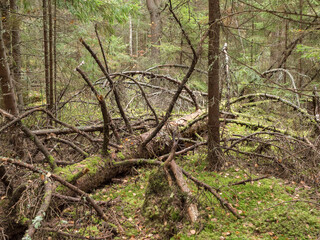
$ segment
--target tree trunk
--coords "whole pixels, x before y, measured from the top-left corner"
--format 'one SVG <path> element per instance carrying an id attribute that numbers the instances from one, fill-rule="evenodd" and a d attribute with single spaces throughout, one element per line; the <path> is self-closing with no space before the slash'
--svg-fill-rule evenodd
<path id="1" fill-rule="evenodd" d="M 220 135 L 219 131 L 220 127 L 219 118 L 219 53 L 220 31 L 220 25 L 217 21 L 220 17 L 220 13 L 219 0 L 209 0 L 209 21 L 210 25 L 209 34 L 208 66 L 209 67 L 208 72 L 208 155 L 207 159 L 209 164 L 209 168 L 213 170 L 218 170 L 223 166 L 222 159 L 220 156 Z"/>
<path id="2" fill-rule="evenodd" d="M 5 110 L 9 112 L 14 115 L 18 115 L 18 111 L 15 99 L 14 91 L 13 86 L 13 82 L 10 73 L 10 69 L 7 60 L 6 51 L 3 37 L 2 14 L 0 10 L 0 78 L 2 94 L 4 105 Z"/>
<path id="3" fill-rule="evenodd" d="M 133 31 L 132 18 L 130 14 L 129 17 L 129 53 L 132 58 L 133 55 Z"/>
<path id="4" fill-rule="evenodd" d="M 13 15 L 15 16 L 11 15 L 12 23 L 11 31 L 12 35 L 12 49 L 13 67 L 12 65 L 13 76 L 15 83 L 14 85 L 16 90 L 18 101 L 19 108 L 22 109 L 24 105 L 23 95 L 23 91 L 24 85 L 22 82 L 21 77 L 21 60 L 20 39 L 20 19 L 17 14 Z M 18 11 L 16 0 L 10 0 L 10 9 L 11 13 L 17 13 Z"/>
<path id="5" fill-rule="evenodd" d="M 54 89 L 53 85 L 54 81 L 53 76 L 54 76 L 53 72 L 54 68 L 53 66 L 54 62 L 53 55 L 53 27 L 52 8 L 52 4 L 51 0 L 48 0 L 48 18 L 49 22 L 48 26 L 49 32 L 49 109 L 52 113 L 54 109 Z"/>
<path id="6" fill-rule="evenodd" d="M 47 15 L 48 11 L 47 6 L 47 0 L 43 0 L 43 32 L 44 38 L 43 42 L 44 46 L 44 55 L 45 73 L 45 85 L 46 99 L 46 103 L 49 108 L 50 102 L 50 95 L 49 97 L 50 88 L 49 81 L 50 83 L 49 72 L 49 55 L 48 36 L 48 29 Z"/>
<path id="7" fill-rule="evenodd" d="M 155 61 L 159 60 L 160 56 L 160 50 L 158 46 L 160 46 L 160 40 L 162 28 L 161 22 L 160 11 L 160 7 L 162 0 L 146 0 L 148 10 L 150 15 L 151 27 L 151 45 L 152 43 L 151 51 L 151 55 L 154 59 L 154 61 Z"/>

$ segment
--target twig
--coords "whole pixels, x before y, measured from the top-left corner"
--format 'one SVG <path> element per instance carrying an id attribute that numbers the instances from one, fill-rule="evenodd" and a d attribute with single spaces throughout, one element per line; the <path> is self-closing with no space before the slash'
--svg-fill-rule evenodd
<path id="1" fill-rule="evenodd" d="M 235 183 L 229 184 L 229 186 L 242 185 L 242 184 L 244 185 L 248 182 L 258 181 L 266 178 L 270 178 L 269 177 L 267 174 L 266 176 L 262 176 L 257 178 L 251 179 L 253 178 L 250 178 L 246 180 L 240 181 Z"/>

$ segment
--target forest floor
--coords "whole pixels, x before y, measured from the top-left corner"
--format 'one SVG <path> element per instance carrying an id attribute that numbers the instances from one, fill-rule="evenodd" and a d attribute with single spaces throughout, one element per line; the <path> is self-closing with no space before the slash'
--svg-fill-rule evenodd
<path id="1" fill-rule="evenodd" d="M 320 192 L 302 182 L 298 183 L 281 179 L 277 179 L 271 176 L 255 181 L 249 181 L 244 184 L 231 185 L 245 180 L 258 178 L 264 175 L 255 174 L 255 167 L 245 169 L 241 166 L 235 167 L 234 163 L 227 163 L 230 167 L 218 173 L 206 171 L 206 155 L 200 153 L 206 149 L 200 149 L 197 153 L 181 156 L 176 162 L 195 177 L 218 190 L 223 198 L 227 199 L 238 211 L 244 218 L 239 220 L 222 208 L 215 198 L 204 190 L 192 186 L 192 192 L 195 197 L 192 201 L 196 203 L 201 217 L 196 224 L 191 224 L 187 218 L 181 218 L 179 213 L 175 216 L 171 216 L 167 220 L 161 213 L 162 209 L 154 210 L 152 217 L 153 221 L 146 217 L 142 210 L 148 186 L 148 179 L 151 173 L 155 172 L 158 167 L 136 168 L 131 174 L 115 179 L 95 191 L 90 195 L 96 200 L 113 202 L 112 207 L 108 210 L 124 229 L 123 233 L 114 239 L 237 239 L 320 239 L 320 206 L 319 202 Z M 76 207 L 72 206 L 64 211 L 60 221 L 73 224 L 72 219 L 77 213 Z M 82 232 L 83 236 L 99 237 L 97 225 L 88 228 Z M 189 182 L 189 187 L 193 184 Z"/>

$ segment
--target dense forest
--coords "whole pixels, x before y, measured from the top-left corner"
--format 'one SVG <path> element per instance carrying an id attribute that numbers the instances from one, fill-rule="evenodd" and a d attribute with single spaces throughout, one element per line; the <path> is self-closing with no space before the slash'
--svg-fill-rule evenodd
<path id="1" fill-rule="evenodd" d="M 320 98 L 318 92 L 320 81 L 320 2 L 315 0 L 45 0 L 0 0 L 0 239 L 131 239 L 295 239 L 320 239 Z"/>

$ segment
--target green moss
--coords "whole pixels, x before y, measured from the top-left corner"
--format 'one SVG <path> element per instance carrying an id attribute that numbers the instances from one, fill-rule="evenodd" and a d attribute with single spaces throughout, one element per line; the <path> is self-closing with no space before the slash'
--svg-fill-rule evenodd
<path id="1" fill-rule="evenodd" d="M 29 218 L 25 217 L 22 216 L 19 220 L 20 223 L 24 225 L 28 224 L 30 220 Z"/>
<path id="2" fill-rule="evenodd" d="M 55 169 L 55 173 L 63 176 L 67 179 L 72 178 L 73 175 L 79 171 L 79 169 L 87 168 L 89 169 L 89 173 L 87 174 L 91 174 L 94 175 L 98 169 L 100 167 L 105 163 L 107 163 L 107 160 L 102 158 L 98 156 L 92 156 L 88 158 L 87 158 L 79 163 L 74 164 L 63 168 L 60 167 Z"/>
<path id="3" fill-rule="evenodd" d="M 198 225 L 193 226 L 187 225 L 177 234 L 171 239 L 195 239 L 199 240 L 214 239 L 290 239 L 317 239 L 317 235 L 320 230 L 320 211 L 313 205 L 302 202 L 296 202 L 292 195 L 297 193 L 296 186 L 291 186 L 286 184 L 281 180 L 274 178 L 268 178 L 243 185 L 229 186 L 230 183 L 241 181 L 249 178 L 248 173 L 240 168 L 233 167 L 218 173 L 203 171 L 203 165 L 205 162 L 205 155 L 197 155 L 187 156 L 179 163 L 188 171 L 200 180 L 216 188 L 220 188 L 220 193 L 223 198 L 228 200 L 236 209 L 240 210 L 242 215 L 247 217 L 245 219 L 238 220 L 225 210 L 221 208 L 219 203 L 213 196 L 206 194 L 195 194 L 199 197 L 200 205 L 198 206 L 199 212 L 203 214 Z M 199 230 L 203 230 L 197 235 L 190 235 L 190 229 Z M 195 185 L 192 191 L 199 192 Z M 300 197 L 305 193 L 299 193 Z M 252 179 L 257 176 L 251 175 Z"/>
<path id="4" fill-rule="evenodd" d="M 125 160 L 126 159 L 122 152 L 118 152 L 117 155 L 117 157 L 121 159 L 121 160 Z"/>
<path id="5" fill-rule="evenodd" d="M 88 158 L 87 158 L 79 163 L 74 164 L 63 168 L 59 167 L 56 168 L 54 172 L 55 174 L 59 175 L 65 179 L 66 181 L 71 182 L 74 177 L 80 171 L 85 168 L 89 169 L 88 175 L 94 175 L 98 170 L 101 167 L 108 162 L 108 159 L 102 159 L 101 157 L 97 156 L 92 156 Z M 63 191 L 67 188 L 61 185 L 57 187 L 57 191 Z"/>

